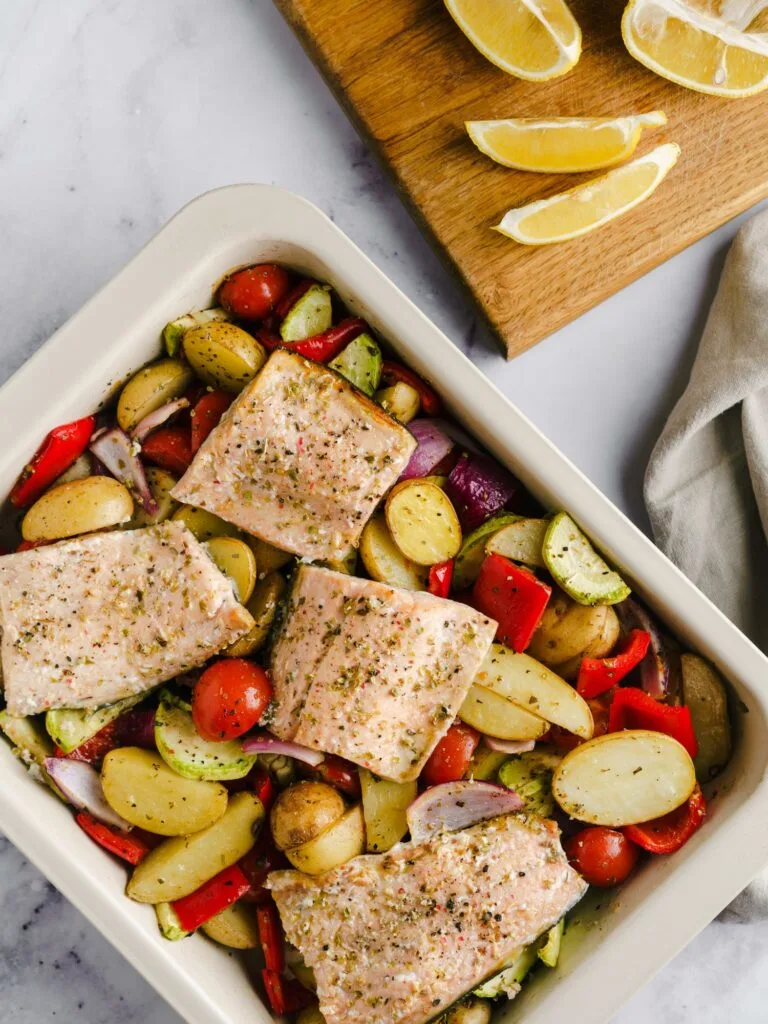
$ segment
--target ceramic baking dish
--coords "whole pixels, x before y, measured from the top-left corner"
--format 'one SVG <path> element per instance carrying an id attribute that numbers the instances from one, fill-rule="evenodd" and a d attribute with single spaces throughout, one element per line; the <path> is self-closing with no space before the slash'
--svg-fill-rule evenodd
<path id="1" fill-rule="evenodd" d="M 4 495 L 48 428 L 91 412 L 130 373 L 158 353 L 159 329 L 175 315 L 210 304 L 213 283 L 230 267 L 266 259 L 282 261 L 332 283 L 351 309 L 367 318 L 408 362 L 434 381 L 457 417 L 549 507 L 567 508 L 634 584 L 637 591 L 687 643 L 711 659 L 734 685 L 739 745 L 712 803 L 710 820 L 678 856 L 650 861 L 614 901 L 566 945 L 559 968 L 541 974 L 519 999 L 498 1012 L 499 1021 L 535 1024 L 572 1017 L 576 1006 L 580 1024 L 602 1023 L 689 940 L 768 862 L 768 662 L 605 497 L 601 495 L 323 214 L 301 198 L 267 186 L 242 185 L 209 193 L 191 203 L 105 288 L 74 316 L 0 391 L 0 491 Z M 237 1024 L 270 1021 L 240 960 L 199 937 L 174 944 L 160 938 L 152 909 L 124 898 L 125 872 L 75 827 L 70 812 L 43 787 L 32 781 L 5 743 L 0 744 L 3 780 L 0 790 L 0 825 L 9 837 L 126 957 L 190 1024 Z"/>

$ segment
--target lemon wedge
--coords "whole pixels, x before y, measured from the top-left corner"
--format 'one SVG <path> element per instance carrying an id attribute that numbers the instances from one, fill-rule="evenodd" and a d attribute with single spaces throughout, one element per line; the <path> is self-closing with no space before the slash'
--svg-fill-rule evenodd
<path id="1" fill-rule="evenodd" d="M 495 229 L 523 244 L 539 245 L 565 241 L 579 237 L 613 220 L 636 206 L 651 195 L 677 161 L 681 150 L 676 144 L 668 143 L 658 147 L 648 154 L 587 183 L 549 198 L 533 202 L 522 207 L 509 210 Z"/>
<path id="2" fill-rule="evenodd" d="M 651 70 L 676 83 L 702 93 L 734 98 L 752 95 L 768 87 L 768 5 L 762 0 L 631 0 L 623 14 L 622 33 L 625 44 L 631 55 Z"/>
<path id="3" fill-rule="evenodd" d="M 503 70 L 518 77 L 535 81 L 542 81 L 567 73 L 577 62 L 581 54 L 581 30 L 564 0 L 445 0 L 448 10 L 464 34 L 483 55 Z"/>
<path id="4" fill-rule="evenodd" d="M 552 118 L 544 119 L 524 118 L 467 122 L 466 127 L 471 139 L 482 152 L 504 166 L 527 171 L 547 173 L 566 173 L 590 171 L 613 166 L 626 160 L 634 153 L 644 128 L 664 126 L 668 120 L 662 111 L 655 111 L 647 114 L 612 118 Z"/>

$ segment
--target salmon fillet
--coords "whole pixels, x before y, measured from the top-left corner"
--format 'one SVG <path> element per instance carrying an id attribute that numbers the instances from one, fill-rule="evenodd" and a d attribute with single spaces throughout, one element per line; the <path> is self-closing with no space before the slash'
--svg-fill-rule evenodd
<path id="1" fill-rule="evenodd" d="M 490 820 L 460 832 L 440 835 L 422 845 L 400 844 L 387 854 L 359 856 L 317 879 L 295 871 L 277 871 L 268 876 L 267 885 L 275 899 L 288 938 L 315 973 L 321 1010 L 328 1024 L 424 1024 L 502 968 L 559 919 L 583 895 L 587 885 L 569 865 L 561 848 L 557 826 L 550 821 L 511 815 Z"/>
<path id="2" fill-rule="evenodd" d="M 297 572 L 282 629 L 273 647 L 270 666 L 276 701 L 268 726 L 275 735 L 324 752 L 338 754 L 386 778 L 401 781 L 415 779 L 437 743 L 452 723 L 494 638 L 497 624 L 468 606 L 425 593 L 409 591 L 314 566 L 301 566 Z"/>
<path id="3" fill-rule="evenodd" d="M 253 628 L 253 618 L 235 598 L 232 585 L 214 564 L 205 549 L 182 523 L 168 522 L 155 527 L 97 534 L 0 557 L 0 654 L 9 714 L 21 717 L 54 708 L 99 707 L 139 693 L 199 665 Z"/>
<path id="4" fill-rule="evenodd" d="M 209 510 L 242 529 L 286 551 L 311 560 L 342 559 L 357 542 L 366 523 L 380 501 L 405 468 L 416 445 L 416 439 L 377 405 L 328 368 L 282 349 L 273 353 L 257 377 L 246 387 L 205 442 L 172 493 L 177 500 Z"/>

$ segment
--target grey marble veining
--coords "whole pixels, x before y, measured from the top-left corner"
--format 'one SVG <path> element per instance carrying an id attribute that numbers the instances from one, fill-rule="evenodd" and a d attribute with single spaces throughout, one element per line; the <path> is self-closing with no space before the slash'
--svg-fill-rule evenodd
<path id="1" fill-rule="evenodd" d="M 736 225 L 729 225 L 510 364 L 503 363 L 458 285 L 425 242 L 406 210 L 268 0 L 154 0 L 2 0 L 0 18 L 0 379 L 4 379 L 130 258 L 183 203 L 207 189 L 239 181 L 272 182 L 297 191 L 320 205 L 619 506 L 644 527 L 640 482 L 650 448 L 687 374 L 723 256 Z M 119 956 L 7 841 L 0 838 L 0 1022 L 31 1024 L 60 1020 L 89 1024 L 171 1024 L 180 1020 Z M 768 924 L 714 923 L 619 1014 L 615 1024 L 718 1024 L 728 1019 L 750 1024 L 768 1021 Z"/>

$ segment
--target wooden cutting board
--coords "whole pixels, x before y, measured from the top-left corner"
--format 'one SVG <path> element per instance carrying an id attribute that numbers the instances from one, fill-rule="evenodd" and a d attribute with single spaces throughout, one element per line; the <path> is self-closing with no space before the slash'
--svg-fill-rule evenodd
<path id="1" fill-rule="evenodd" d="M 768 92 L 745 100 L 723 100 L 697 94 L 667 82 L 635 62 L 623 47 L 619 27 L 624 0 L 574 0 L 571 5 L 584 34 L 584 53 L 574 71 L 547 83 L 528 83 L 495 68 L 464 38 L 439 0 L 275 0 L 355 121 L 377 149 L 403 193 L 466 282 L 510 356 L 518 354 L 768 194 Z M 508 208 L 559 192 L 583 178 L 530 174 L 502 168 L 478 152 L 465 134 L 464 120 L 517 116 L 618 115 L 664 109 L 670 121 L 666 128 L 644 135 L 638 154 L 666 141 L 677 141 L 683 156 L 653 197 L 623 218 L 585 238 L 560 245 L 526 248 L 490 230 Z"/>

